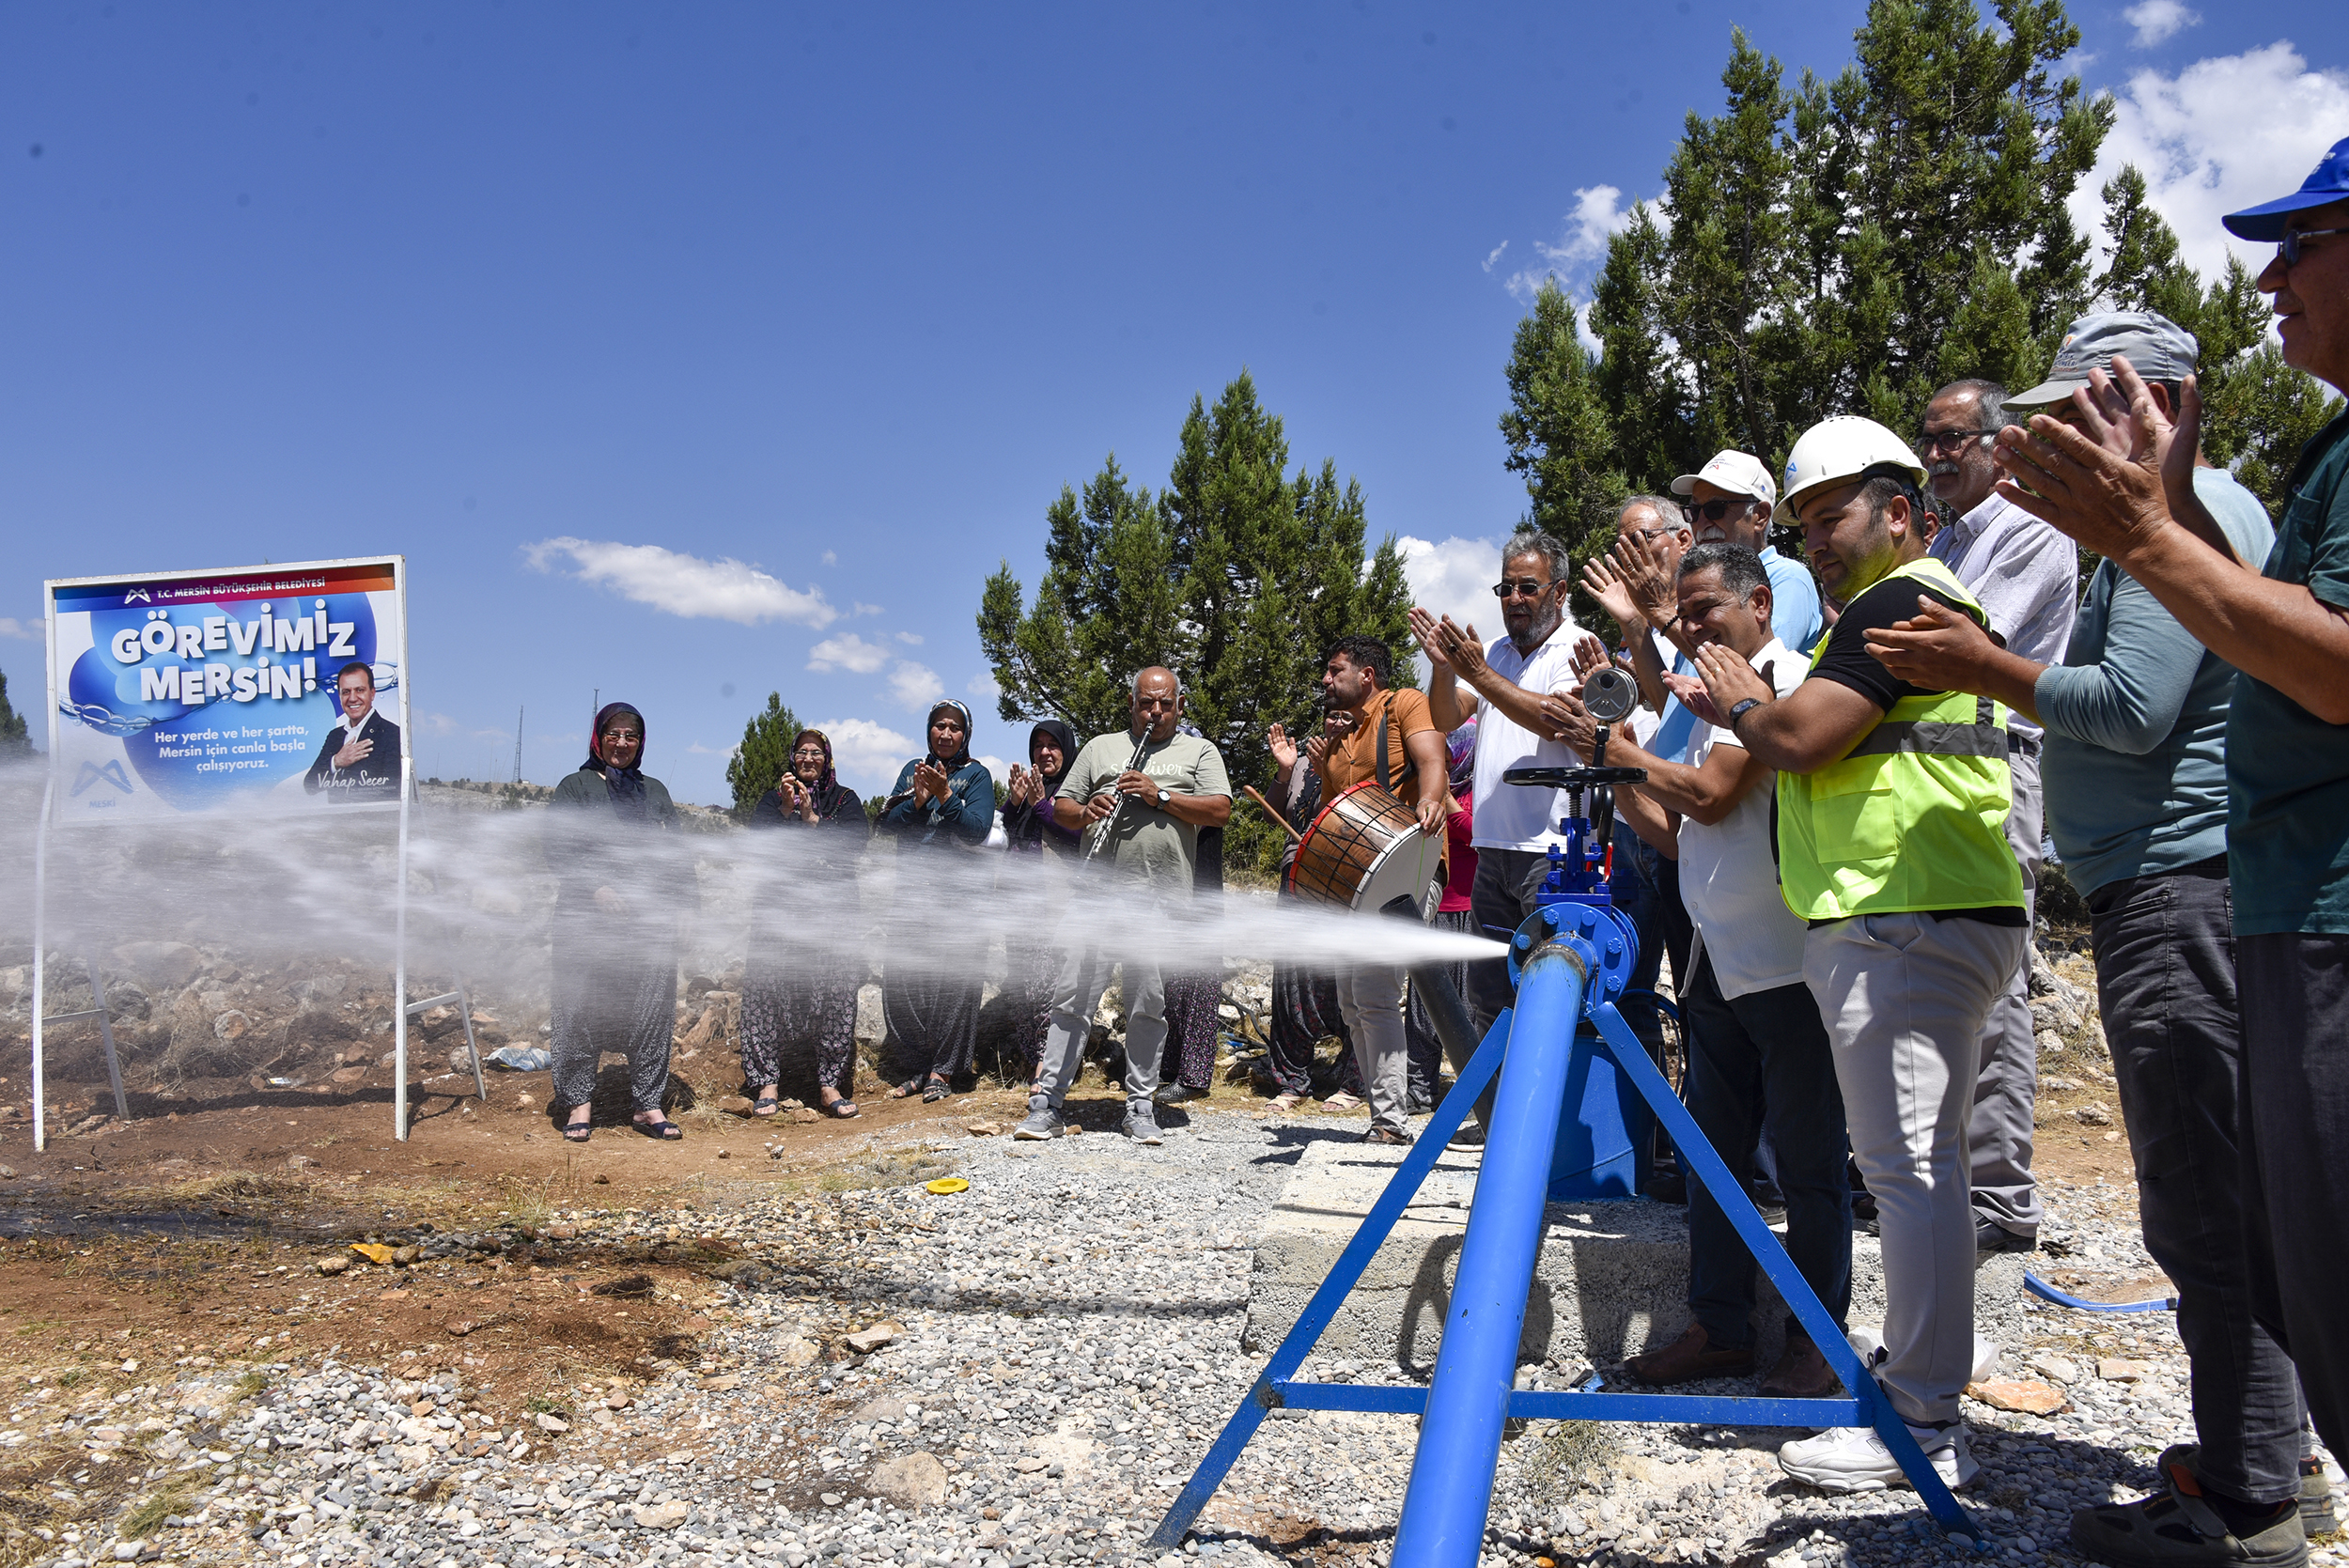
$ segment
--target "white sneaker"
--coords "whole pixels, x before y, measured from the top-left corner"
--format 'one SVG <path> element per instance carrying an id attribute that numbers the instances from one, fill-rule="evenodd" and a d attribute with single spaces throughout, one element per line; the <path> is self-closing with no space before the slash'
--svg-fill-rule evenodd
<path id="1" fill-rule="evenodd" d="M 1908 1486 L 1908 1481 L 1873 1428 L 1832 1428 L 1812 1437 L 1787 1442 L 1780 1451 L 1781 1467 L 1791 1477 L 1829 1493 L 1864 1493 Z M 1908 1429 L 1946 1485 L 1955 1490 L 1969 1483 L 1978 1472 L 1962 1422 L 1941 1429 L 1910 1425 Z"/>
<path id="2" fill-rule="evenodd" d="M 1890 1355 L 1879 1329 L 1875 1325 L 1855 1325 L 1847 1331 L 1846 1340 L 1871 1372 L 1883 1364 Z M 1972 1342 L 1973 1361 L 1968 1379 L 1975 1382 L 1987 1381 L 1996 1374 L 2002 1348 L 1993 1341 L 1976 1332 Z"/>

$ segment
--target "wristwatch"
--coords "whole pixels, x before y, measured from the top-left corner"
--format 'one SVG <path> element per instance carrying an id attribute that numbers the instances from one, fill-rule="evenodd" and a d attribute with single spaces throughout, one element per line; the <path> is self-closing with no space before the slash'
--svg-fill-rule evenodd
<path id="1" fill-rule="evenodd" d="M 1171 792 L 1161 786 L 1157 793 L 1157 803 L 1161 810 L 1166 810 L 1172 799 Z"/>
<path id="2" fill-rule="evenodd" d="M 1739 720 L 1751 709 L 1762 705 L 1762 699 L 1754 698 L 1747 698 L 1733 706 L 1727 715 L 1728 726 L 1734 733 Z"/>

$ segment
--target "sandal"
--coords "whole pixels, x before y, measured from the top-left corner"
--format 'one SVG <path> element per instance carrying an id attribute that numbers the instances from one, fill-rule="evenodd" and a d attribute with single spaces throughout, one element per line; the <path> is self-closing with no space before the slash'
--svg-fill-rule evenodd
<path id="1" fill-rule="evenodd" d="M 950 1084 L 943 1079 L 931 1077 L 924 1090 L 922 1097 L 925 1103 L 932 1103 L 947 1098 L 952 1092 Z"/>
<path id="2" fill-rule="evenodd" d="M 892 1087 L 888 1092 L 888 1097 L 894 1098 L 911 1097 L 921 1092 L 921 1079 L 914 1079 Z"/>
<path id="3" fill-rule="evenodd" d="M 589 1141 L 592 1128 L 590 1124 L 565 1124 L 561 1130 L 565 1141 L 576 1143 L 583 1143 Z"/>
<path id="4" fill-rule="evenodd" d="M 763 1118 L 771 1117 L 778 1113 L 780 1101 L 776 1095 L 761 1095 L 754 1103 L 751 1113 L 754 1116 Z"/>
<path id="5" fill-rule="evenodd" d="M 654 1121 L 635 1121 L 631 1125 L 640 1135 L 664 1141 L 681 1141 L 683 1135 L 682 1130 L 672 1122 L 663 1117 Z"/>
<path id="6" fill-rule="evenodd" d="M 1284 1113 L 1293 1112 L 1301 1102 L 1304 1096 L 1299 1093 L 1285 1091 L 1270 1098 L 1264 1109 L 1263 1114 Z"/>
<path id="7" fill-rule="evenodd" d="M 840 1119 L 852 1119 L 860 1115 L 859 1107 L 851 1100 L 844 1097 L 825 1103 L 822 1108 L 825 1114 Z"/>

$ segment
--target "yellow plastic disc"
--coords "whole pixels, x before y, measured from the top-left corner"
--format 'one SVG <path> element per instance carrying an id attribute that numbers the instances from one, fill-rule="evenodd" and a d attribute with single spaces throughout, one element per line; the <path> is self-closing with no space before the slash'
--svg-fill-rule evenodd
<path id="1" fill-rule="evenodd" d="M 380 1265 L 389 1265 L 393 1260 L 394 1249 L 386 1245 L 366 1243 L 351 1243 L 350 1249 L 371 1262 Z"/>
<path id="2" fill-rule="evenodd" d="M 933 1194 L 946 1195 L 966 1191 L 970 1185 L 966 1179 L 956 1177 L 948 1177 L 931 1181 L 926 1185 L 926 1189 Z"/>

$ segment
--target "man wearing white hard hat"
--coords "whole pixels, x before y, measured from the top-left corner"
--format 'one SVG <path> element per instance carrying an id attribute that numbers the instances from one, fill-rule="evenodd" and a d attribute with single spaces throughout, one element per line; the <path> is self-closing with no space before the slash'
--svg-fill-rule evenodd
<path id="1" fill-rule="evenodd" d="M 2019 961 L 2027 933 L 2020 871 L 2003 835 L 2010 788 L 2004 710 L 1990 699 L 1920 689 L 1895 677 L 1867 651 L 1867 632 L 1915 617 L 1923 599 L 1987 623 L 1981 606 L 1919 537 L 1926 474 L 1905 441 L 1875 421 L 1846 415 L 1815 425 L 1794 444 L 1778 518 L 1799 524 L 1821 587 L 1845 606 L 1834 629 L 1816 644 L 1808 678 L 1782 698 L 1742 659 L 1717 645 L 1697 652 L 1703 690 L 1688 691 L 1764 765 L 1779 769 L 1777 841 L 1782 897 L 1806 926 L 1802 970 L 1830 1039 L 1855 1157 L 1877 1203 L 1887 1298 L 1879 1380 L 1944 1481 L 1962 1486 L 1976 1471 L 1959 1419 L 1959 1396 L 1978 1358 L 1972 1330 L 1975 1250 L 1966 1140 L 1983 1019 Z M 1866 1491 L 1905 1482 L 1874 1431 L 1852 1427 L 1785 1444 L 1780 1461 L 1788 1474 L 1831 1492 Z"/>
<path id="2" fill-rule="evenodd" d="M 2078 598 L 2078 554 L 2072 542 L 2042 520 L 1993 493 L 1992 436 L 2014 419 L 2003 385 L 1970 378 L 1942 386 L 1925 407 L 1917 449 L 1934 494 L 1956 518 L 1932 541 L 1931 551 L 1970 589 L 2011 652 L 2043 664 L 2061 664 L 2075 626 Z M 2021 962 L 1985 1024 L 1982 1067 L 1970 1127 L 1970 1171 L 1978 1245 L 1983 1251 L 2034 1250 L 2042 1206 L 2031 1168 L 2037 1080 L 2035 1030 L 2028 1001 L 2028 961 Z M 2009 722 L 2013 800 L 2006 831 L 2022 874 L 2027 913 L 2032 913 L 2045 830 L 2041 770 L 2044 733 L 2035 717 L 2016 712 Z"/>
<path id="3" fill-rule="evenodd" d="M 1743 451 L 1724 450 L 1714 455 L 1696 474 L 1677 476 L 1670 487 L 1675 496 L 1685 498 L 1683 511 L 1697 544 L 1730 543 L 1755 551 L 1763 562 L 1772 588 L 1774 634 L 1791 650 L 1808 656 L 1824 629 L 1820 597 L 1815 581 L 1805 564 L 1781 556 L 1766 536 L 1778 491 L 1767 466 Z"/>

